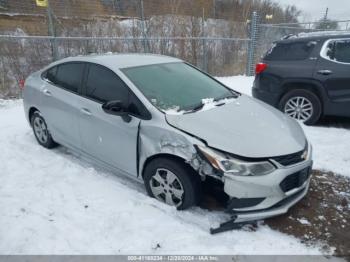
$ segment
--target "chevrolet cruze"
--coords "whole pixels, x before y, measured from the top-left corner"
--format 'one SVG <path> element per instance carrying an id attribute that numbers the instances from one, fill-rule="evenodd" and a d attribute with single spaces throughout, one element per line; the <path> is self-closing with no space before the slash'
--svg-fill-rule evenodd
<path id="1" fill-rule="evenodd" d="M 285 213 L 308 192 L 312 162 L 312 150 L 298 122 L 268 105 L 228 88 L 213 78 L 181 60 L 164 56 L 147 54 L 109 54 L 68 58 L 55 62 L 28 77 L 24 89 L 24 103 L 25 113 L 39 144 L 47 148 L 52 148 L 58 144 L 67 147 L 100 166 L 113 172 L 124 174 L 143 183 L 149 195 L 178 209 L 185 209 L 198 203 L 202 185 L 207 181 L 220 188 L 226 197 L 226 209 L 237 217 L 236 222 L 260 219 Z"/>

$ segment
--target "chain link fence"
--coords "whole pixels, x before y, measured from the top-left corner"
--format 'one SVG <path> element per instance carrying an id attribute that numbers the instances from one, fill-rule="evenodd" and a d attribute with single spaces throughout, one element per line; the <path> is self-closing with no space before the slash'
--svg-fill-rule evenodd
<path id="1" fill-rule="evenodd" d="M 247 23 L 234 21 L 235 18 L 246 21 L 250 14 L 248 12 L 234 16 L 220 1 L 214 0 L 186 1 L 180 0 L 93 0 L 86 1 L 78 0 L 49 0 L 47 7 L 37 7 L 34 0 L 1 0 L 0 5 L 0 98 L 9 97 L 15 97 L 19 95 L 19 82 L 35 71 L 55 60 L 70 56 L 106 53 L 153 53 L 178 57 L 195 65 L 201 69 L 214 75 L 221 76 L 239 74 L 244 74 L 246 69 L 247 50 L 249 46 L 248 27 Z"/>
<path id="2" fill-rule="evenodd" d="M 214 76 L 226 76 L 244 74 L 253 75 L 255 64 L 274 42 L 285 35 L 303 32 L 318 31 L 315 23 L 296 23 L 270 24 L 262 18 L 269 12 L 284 19 L 280 9 L 272 6 L 268 9 L 256 6 L 262 12 L 254 12 L 253 5 L 240 1 L 201 0 L 197 1 L 171 0 L 92 0 L 88 2 L 80 0 L 50 0 L 46 8 L 38 8 L 33 0 L 1 0 L 0 5 L 0 98 L 9 97 L 17 97 L 19 93 L 18 83 L 30 74 L 55 60 L 70 56 L 85 55 L 96 53 L 153 53 L 177 57 L 189 62 Z M 339 30 L 348 30 L 343 25 Z M 340 21 L 345 25 L 346 21 Z"/>
<path id="3" fill-rule="evenodd" d="M 19 82 L 24 79 L 31 73 L 58 59 L 71 56 L 107 53 L 152 53 L 177 57 L 186 61 L 213 75 L 222 76 L 244 74 L 246 70 L 247 50 L 249 48 L 248 25 L 244 23 L 220 18 L 221 19 L 206 18 L 199 16 L 175 15 L 162 15 L 143 18 L 143 15 L 134 17 L 116 17 L 112 16 L 100 18 L 76 18 L 76 24 L 68 23 L 73 17 L 64 18 L 54 15 L 55 25 L 51 29 L 50 14 L 29 14 L 30 19 L 40 19 L 47 27 L 52 36 L 34 35 L 29 35 L 20 29 L 13 32 L 0 31 L 0 97 L 15 97 L 19 95 Z M 131 13 L 136 12 L 134 8 L 128 11 Z"/>
<path id="4" fill-rule="evenodd" d="M 0 67 L 1 87 L 0 94 L 7 97 L 18 96 L 18 83 L 25 78 L 31 73 L 42 68 L 57 59 L 72 56 L 107 53 L 151 53 L 171 56 L 180 58 L 216 76 L 241 74 L 245 73 L 246 56 L 249 39 L 223 38 L 197 37 L 150 37 L 146 38 L 122 37 L 58 37 L 24 36 L 0 36 Z"/>

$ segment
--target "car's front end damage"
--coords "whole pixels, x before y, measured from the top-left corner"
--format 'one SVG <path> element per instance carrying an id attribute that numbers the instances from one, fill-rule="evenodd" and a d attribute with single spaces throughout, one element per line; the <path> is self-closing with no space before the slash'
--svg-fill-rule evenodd
<path id="1" fill-rule="evenodd" d="M 152 114 L 152 121 L 140 121 L 138 133 L 137 154 L 138 178 L 143 180 L 146 166 L 159 158 L 169 158 L 176 162 L 185 162 L 193 168 L 185 175 L 199 175 L 203 183 L 199 186 L 207 185 L 220 188 L 220 192 L 224 192 L 227 212 L 232 214 L 236 223 L 261 219 L 285 213 L 308 192 L 312 163 L 312 150 L 300 125 L 295 121 L 269 105 L 229 89 L 220 83 L 186 64 L 172 63 L 122 69 L 123 72 L 145 96 L 143 100 Z M 168 203 L 164 197 L 170 190 L 167 186 L 167 179 L 164 174 L 155 185 L 163 195 L 163 202 Z M 194 181 L 189 191 L 192 195 L 198 185 L 198 179 L 189 179 Z M 144 78 L 146 71 L 148 76 L 146 82 Z M 159 80 L 155 81 L 150 75 Z M 184 198 L 182 194 L 180 201 Z"/>
<path id="2" fill-rule="evenodd" d="M 312 164 L 312 146 L 308 143 L 304 150 L 290 155 L 261 159 L 259 161 L 249 160 L 241 160 L 236 157 L 209 148 L 197 147 L 198 154 L 190 161 L 191 165 L 203 176 L 211 176 L 223 182 L 223 190 L 229 197 L 226 207 L 227 212 L 236 216 L 235 222 L 253 221 L 286 213 L 290 207 L 294 205 L 306 195 L 309 187 Z"/>
<path id="3" fill-rule="evenodd" d="M 145 166 L 147 159 L 155 155 L 163 154 L 177 156 L 189 164 L 201 177 L 201 181 L 206 181 L 210 177 L 222 183 L 222 188 L 228 199 L 225 204 L 226 212 L 235 216 L 235 223 L 254 221 L 286 213 L 289 209 L 305 196 L 309 187 L 312 164 L 312 145 L 304 138 L 304 146 L 295 153 L 271 157 L 251 158 L 243 157 L 207 146 L 207 142 L 190 135 L 178 129 L 170 127 L 166 128 L 160 128 L 156 126 L 140 125 L 140 171 L 142 175 L 142 166 Z"/>
<path id="4" fill-rule="evenodd" d="M 299 124 L 271 107 L 241 95 L 235 102 L 206 111 L 193 114 L 181 115 L 167 115 L 166 118 L 169 124 L 177 129 L 199 138 L 202 142 L 192 145 L 196 151 L 191 150 L 192 154 L 191 159 L 186 158 L 186 162 L 192 166 L 205 181 L 208 176 L 220 180 L 223 185 L 223 190 L 228 197 L 226 205 L 226 211 L 235 216 L 235 223 L 257 220 L 282 214 L 304 197 L 308 191 L 312 166 L 312 148 Z"/>

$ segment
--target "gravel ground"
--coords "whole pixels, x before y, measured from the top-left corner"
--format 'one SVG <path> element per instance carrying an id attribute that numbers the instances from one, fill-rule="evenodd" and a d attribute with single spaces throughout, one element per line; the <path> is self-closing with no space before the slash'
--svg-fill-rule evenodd
<path id="1" fill-rule="evenodd" d="M 272 228 L 286 234 L 296 237 L 309 247 L 320 246 L 325 253 L 332 253 L 337 256 L 346 257 L 350 260 L 350 178 L 342 176 L 336 175 L 330 172 L 322 172 L 318 170 L 313 170 L 309 192 L 300 202 L 291 208 L 287 214 L 265 220 L 253 225 L 247 225 L 240 230 L 254 231 L 258 230 L 260 226 L 267 225 Z M 224 210 L 224 199 L 218 196 L 218 192 L 210 192 L 208 191 L 201 204 L 202 208 L 212 210 Z"/>
<path id="2" fill-rule="evenodd" d="M 266 220 L 266 224 L 273 228 L 301 239 L 306 244 L 312 244 L 320 241 L 325 243 L 325 248 L 328 248 L 327 245 L 335 248 L 335 255 L 344 256 L 350 256 L 350 179 L 346 177 L 318 171 L 314 170 L 309 193 L 304 199 L 295 206 L 285 215 Z"/>

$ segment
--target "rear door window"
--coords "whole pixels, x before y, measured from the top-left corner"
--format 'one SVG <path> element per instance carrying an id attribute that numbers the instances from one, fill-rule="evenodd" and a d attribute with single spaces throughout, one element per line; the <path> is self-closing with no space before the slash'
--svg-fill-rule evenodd
<path id="1" fill-rule="evenodd" d="M 84 68 L 84 64 L 82 63 L 65 63 L 67 64 L 62 64 L 58 66 L 56 74 L 52 82 L 56 85 L 73 92 L 78 93 L 79 88 L 81 84 Z"/>
<path id="2" fill-rule="evenodd" d="M 265 60 L 274 60 L 279 61 L 286 60 L 290 61 L 297 60 L 303 60 L 309 57 L 309 56 L 313 49 L 316 44 L 316 42 L 312 41 L 308 41 L 306 42 L 300 42 L 284 43 L 280 43 L 274 44 L 271 48 L 267 53 L 265 57 Z"/>
<path id="3" fill-rule="evenodd" d="M 350 40 L 340 40 L 335 42 L 334 53 L 334 60 L 345 63 L 350 63 Z"/>
<path id="4" fill-rule="evenodd" d="M 331 60 L 335 62 L 348 63 L 350 63 L 350 39 L 340 39 L 336 40 L 330 40 L 326 42 L 324 47 L 321 51 L 321 56 L 326 59 Z"/>

